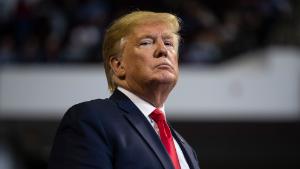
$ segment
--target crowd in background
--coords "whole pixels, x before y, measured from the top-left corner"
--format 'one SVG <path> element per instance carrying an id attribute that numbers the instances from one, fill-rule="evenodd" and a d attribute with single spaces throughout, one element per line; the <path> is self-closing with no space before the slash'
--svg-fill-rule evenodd
<path id="1" fill-rule="evenodd" d="M 238 57 L 245 52 L 249 52 L 272 45 L 300 45 L 300 24 L 299 20 L 300 10 L 297 10 L 300 0 L 228 0 L 224 1 L 216 0 L 86 0 L 0 0 L 0 67 L 5 64 L 57 64 L 80 63 L 102 63 L 101 44 L 105 29 L 111 21 L 129 11 L 140 10 L 164 11 L 173 13 L 182 19 L 182 39 L 180 51 L 180 63 L 189 64 L 194 63 L 207 64 L 211 65 L 221 63 Z M 50 125 L 43 122 L 31 125 L 30 121 L 27 127 L 8 122 L 2 123 L 0 130 L 0 168 L 10 169 L 47 168 L 47 154 L 52 141 L 49 137 L 56 127 L 52 129 Z M 280 143 L 285 158 L 281 158 L 285 162 L 292 155 L 288 155 L 289 146 L 293 148 L 295 144 L 290 144 L 287 138 L 298 138 L 294 133 L 298 128 L 293 124 L 281 125 L 274 129 L 263 123 L 258 123 L 268 128 L 256 127 L 250 127 L 245 124 L 229 126 L 226 121 L 227 128 L 223 125 L 208 124 L 205 129 L 205 124 L 198 124 L 208 133 L 203 141 L 211 142 L 211 133 L 215 132 L 216 138 L 223 138 L 219 142 L 229 142 L 235 145 L 228 144 L 228 149 L 210 149 L 217 152 L 212 156 L 205 154 L 209 160 L 204 159 L 203 163 L 215 163 L 225 161 L 221 152 L 231 155 L 230 152 L 246 155 L 235 149 L 254 143 L 257 150 L 250 147 L 248 152 L 259 152 L 263 158 L 269 151 L 263 154 L 263 150 L 273 150 L 268 147 L 261 149 L 275 136 L 282 139 L 275 139 L 274 147 Z M 244 133 L 250 130 L 250 136 L 234 137 L 237 131 Z M 238 145 L 230 141 L 238 137 L 237 142 L 241 140 L 245 141 Z M 286 137 L 279 137 L 278 131 L 282 132 L 293 129 L 283 135 Z M 227 133 L 221 133 L 219 129 L 224 129 Z M 260 162 L 260 158 L 256 158 L 256 163 Z M 242 127 L 240 131 L 234 129 Z M 267 131 L 274 131 L 270 135 Z M 262 137 L 262 144 L 255 144 L 260 142 Z M 232 163 L 237 164 L 235 158 Z M 266 130 L 258 132 L 261 128 Z M 271 161 L 269 156 L 266 161 Z M 215 146 L 217 142 L 210 144 Z M 196 127 L 194 122 L 191 126 Z M 222 157 L 220 161 L 217 157 Z"/>
<path id="2" fill-rule="evenodd" d="M 101 43 L 105 29 L 112 20 L 121 15 L 129 11 L 138 10 L 145 10 L 164 11 L 174 13 L 183 20 L 181 33 L 183 37 L 182 46 L 180 49 L 180 63 L 200 63 L 211 64 L 218 63 L 236 57 L 242 53 L 257 49 L 275 43 L 287 43 L 284 37 L 283 25 L 293 20 L 294 10 L 292 2 L 287 0 L 230 0 L 226 1 L 210 0 L 157 0 L 147 1 L 129 0 L 125 1 L 119 0 L 0 0 L 0 63 L 102 63 L 101 50 Z"/>

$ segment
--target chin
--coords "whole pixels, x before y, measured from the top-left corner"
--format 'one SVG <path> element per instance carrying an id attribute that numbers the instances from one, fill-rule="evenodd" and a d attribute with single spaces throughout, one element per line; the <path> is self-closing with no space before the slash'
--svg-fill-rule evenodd
<path id="1" fill-rule="evenodd" d="M 172 85 L 176 83 L 177 82 L 177 78 L 178 78 L 176 75 L 172 74 L 163 74 L 159 76 L 160 77 L 155 78 L 155 82 L 156 81 L 159 83 L 164 84 L 168 84 Z"/>

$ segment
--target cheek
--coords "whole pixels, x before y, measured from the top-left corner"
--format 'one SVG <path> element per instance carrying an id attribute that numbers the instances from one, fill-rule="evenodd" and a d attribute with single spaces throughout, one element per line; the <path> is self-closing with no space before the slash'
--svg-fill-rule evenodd
<path id="1" fill-rule="evenodd" d="M 142 56 L 144 55 L 139 55 L 137 56 L 136 54 L 136 57 L 132 57 L 130 61 L 127 65 L 127 69 L 132 73 L 136 74 L 143 73 L 149 71 L 149 69 L 151 66 L 151 60 L 149 58 Z"/>
<path id="2" fill-rule="evenodd" d="M 173 63 L 178 65 L 178 60 L 179 62 L 178 58 L 179 59 L 177 54 L 176 53 L 172 53 L 171 55 L 171 59 Z"/>
<path id="3" fill-rule="evenodd" d="M 177 54 L 176 56 L 172 58 L 172 63 L 173 61 L 174 68 L 177 72 L 178 74 L 179 70 L 179 66 L 178 63 L 179 65 L 178 60 Z"/>
<path id="4" fill-rule="evenodd" d="M 151 50 L 140 50 L 135 53 L 135 58 L 134 56 L 133 62 L 135 62 L 138 66 L 144 68 L 142 67 L 146 67 L 152 64 L 153 60 L 153 55 Z"/>

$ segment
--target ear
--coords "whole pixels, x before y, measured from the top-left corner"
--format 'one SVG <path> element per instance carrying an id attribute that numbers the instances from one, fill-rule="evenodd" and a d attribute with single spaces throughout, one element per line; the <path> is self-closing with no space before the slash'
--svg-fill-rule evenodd
<path id="1" fill-rule="evenodd" d="M 112 58 L 111 56 L 109 60 L 110 66 L 111 68 L 114 73 L 115 76 L 119 78 L 124 78 L 125 76 L 125 71 L 122 61 L 121 57 L 116 56 L 112 56 Z"/>

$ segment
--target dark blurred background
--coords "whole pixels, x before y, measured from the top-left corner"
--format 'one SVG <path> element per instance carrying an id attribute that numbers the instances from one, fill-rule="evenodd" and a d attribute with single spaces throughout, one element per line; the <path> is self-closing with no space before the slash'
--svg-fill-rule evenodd
<path id="1" fill-rule="evenodd" d="M 146 10 L 172 12 L 182 19 L 182 38 L 179 61 L 182 71 L 179 82 L 166 105 L 173 127 L 181 133 L 196 150 L 202 169 L 217 169 L 221 168 L 240 169 L 260 168 L 269 169 L 300 169 L 299 155 L 300 151 L 300 41 L 300 1 L 294 0 L 229 0 L 225 1 L 213 0 L 155 0 L 149 1 L 125 0 L 0 0 L 0 169 L 46 169 L 48 157 L 59 121 L 68 107 L 81 101 L 109 96 L 106 85 L 101 54 L 101 43 L 105 29 L 113 19 L 134 10 Z"/>

